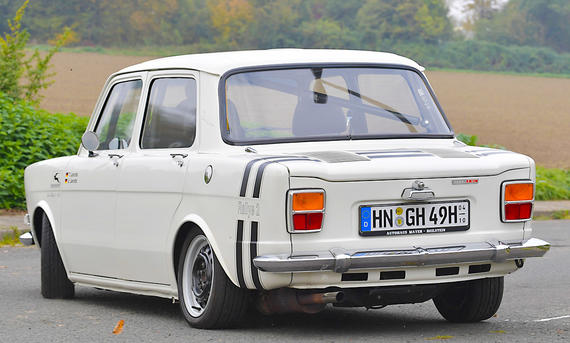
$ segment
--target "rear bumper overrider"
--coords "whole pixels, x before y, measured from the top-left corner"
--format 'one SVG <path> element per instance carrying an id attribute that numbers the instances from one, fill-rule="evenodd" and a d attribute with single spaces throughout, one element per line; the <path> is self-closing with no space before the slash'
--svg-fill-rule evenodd
<path id="1" fill-rule="evenodd" d="M 480 262 L 501 262 L 532 257 L 542 257 L 550 248 L 550 243 L 536 238 L 514 243 L 489 242 L 457 244 L 452 246 L 426 247 L 414 247 L 406 249 L 377 250 L 369 251 L 351 251 L 340 248 L 336 248 L 329 251 L 300 253 L 293 255 L 284 254 L 280 255 L 267 255 L 259 256 L 254 259 L 254 264 L 260 271 L 281 273 L 331 271 L 342 273 L 353 270 L 372 269 L 383 269 L 405 267 L 431 266 Z"/>

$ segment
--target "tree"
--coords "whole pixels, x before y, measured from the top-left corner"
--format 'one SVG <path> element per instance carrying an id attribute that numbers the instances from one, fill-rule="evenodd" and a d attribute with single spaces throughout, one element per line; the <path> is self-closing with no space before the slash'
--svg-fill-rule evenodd
<path id="1" fill-rule="evenodd" d="M 26 57 L 26 46 L 30 36 L 28 32 L 22 28 L 22 19 L 29 1 L 26 0 L 22 6 L 18 9 L 13 19 L 8 21 L 9 32 L 0 37 L 0 91 L 8 95 L 13 98 L 22 98 L 33 103 L 38 103 L 41 98 L 39 95 L 40 90 L 48 87 L 52 83 L 49 79 L 51 75 L 47 73 L 49 68 L 49 63 L 54 54 L 67 42 L 72 34 L 71 29 L 66 28 L 63 33 L 56 37 L 54 46 L 47 51 L 44 55 L 40 54 L 39 50 L 35 49 L 30 57 Z"/>
<path id="2" fill-rule="evenodd" d="M 367 0 L 357 13 L 358 28 L 362 35 L 363 45 L 374 50 L 381 41 L 412 41 L 433 43 L 449 37 L 452 29 L 444 2 L 440 0 Z"/>
<path id="3" fill-rule="evenodd" d="M 566 0 L 511 0 L 503 9 L 490 19 L 482 19 L 476 22 L 475 29 L 477 39 L 495 42 L 500 44 L 515 45 L 548 46 L 560 52 L 566 52 L 570 51 L 570 15 L 570 3 Z"/>
<path id="4" fill-rule="evenodd" d="M 210 18 L 213 28 L 219 33 L 215 39 L 217 43 L 228 46 L 232 48 L 238 47 L 245 40 L 247 31 L 254 18 L 253 7 L 248 0 L 213 0 L 208 4 L 210 11 Z"/>

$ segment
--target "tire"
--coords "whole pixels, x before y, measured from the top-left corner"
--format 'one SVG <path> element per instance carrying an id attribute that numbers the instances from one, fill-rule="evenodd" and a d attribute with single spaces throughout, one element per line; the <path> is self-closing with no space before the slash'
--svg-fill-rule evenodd
<path id="1" fill-rule="evenodd" d="M 447 321 L 459 323 L 477 322 L 488 319 L 496 313 L 500 306 L 502 300 L 504 285 L 504 277 L 499 277 L 495 278 L 487 278 L 464 282 L 459 282 L 447 288 L 444 292 L 433 299 L 435 305 L 439 312 Z"/>
<path id="2" fill-rule="evenodd" d="M 74 284 L 68 278 L 58 249 L 49 219 L 43 213 L 42 224 L 41 259 L 41 290 L 43 298 L 56 299 L 67 299 L 74 297 Z"/>
<path id="3" fill-rule="evenodd" d="M 236 287 L 224 272 L 207 239 L 201 232 L 193 231 L 186 239 L 183 245 L 178 266 L 178 291 L 181 310 L 188 323 L 193 327 L 207 329 L 234 327 L 245 315 L 248 305 L 248 290 Z"/>

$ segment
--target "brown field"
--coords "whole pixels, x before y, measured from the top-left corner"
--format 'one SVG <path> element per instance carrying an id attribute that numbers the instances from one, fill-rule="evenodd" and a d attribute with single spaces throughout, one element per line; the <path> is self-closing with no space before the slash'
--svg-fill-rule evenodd
<path id="1" fill-rule="evenodd" d="M 549 167 L 570 167 L 570 79 L 564 79 L 492 74 L 437 71 L 432 71 L 427 73 L 442 105 L 456 133 L 476 134 L 480 144 L 500 144 L 511 150 L 532 156 L 538 164 Z M 126 66 L 150 59 L 144 57 L 107 55 L 88 53 L 59 53 L 54 56 L 55 83 L 43 93 L 45 97 L 40 105 L 47 110 L 57 112 L 72 112 L 82 115 L 90 115 L 102 87 L 108 75 Z"/>

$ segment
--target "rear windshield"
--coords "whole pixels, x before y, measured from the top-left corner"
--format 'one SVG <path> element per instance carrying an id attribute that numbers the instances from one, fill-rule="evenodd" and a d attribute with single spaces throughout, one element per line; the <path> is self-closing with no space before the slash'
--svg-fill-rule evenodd
<path id="1" fill-rule="evenodd" d="M 258 144 L 272 142 L 304 141 L 336 139 L 361 139 L 395 137 L 409 138 L 422 137 L 451 136 L 452 132 L 435 102 L 422 77 L 416 72 L 405 69 L 340 67 L 330 68 L 302 68 L 243 72 L 231 75 L 226 79 L 224 108 L 222 112 L 222 133 L 226 141 L 238 144 Z"/>

